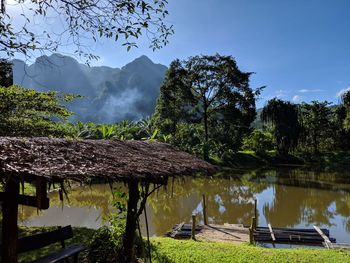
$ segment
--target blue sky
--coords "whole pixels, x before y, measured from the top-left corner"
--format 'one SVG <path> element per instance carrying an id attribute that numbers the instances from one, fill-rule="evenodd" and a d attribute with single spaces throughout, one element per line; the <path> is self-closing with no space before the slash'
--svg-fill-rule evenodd
<path id="1" fill-rule="evenodd" d="M 167 19 L 175 28 L 175 34 L 171 37 L 169 45 L 161 50 L 153 52 L 145 42 L 139 42 L 139 48 L 128 52 L 118 44 L 106 41 L 94 45 L 94 51 L 101 57 L 100 61 L 94 64 L 119 67 L 141 55 L 148 55 L 154 62 L 167 65 L 176 58 L 185 59 L 190 56 L 201 54 L 211 54 L 218 53 L 235 57 L 241 70 L 256 72 L 251 81 L 251 87 L 267 86 L 263 93 L 258 105 L 262 106 L 266 100 L 275 97 L 296 102 L 316 100 L 326 100 L 338 103 L 337 92 L 350 86 L 350 0 L 170 0 L 168 8 L 170 15 Z"/>

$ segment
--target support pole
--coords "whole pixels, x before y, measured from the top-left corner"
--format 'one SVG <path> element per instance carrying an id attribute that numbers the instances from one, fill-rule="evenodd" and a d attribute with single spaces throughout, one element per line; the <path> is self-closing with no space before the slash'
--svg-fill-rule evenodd
<path id="1" fill-rule="evenodd" d="M 132 179 L 128 182 L 128 186 L 129 194 L 127 208 L 126 230 L 123 242 L 124 256 L 124 262 L 134 262 L 135 256 L 134 249 L 134 245 L 136 236 L 138 203 L 140 196 L 139 188 L 138 187 L 139 183 L 137 179 Z"/>
<path id="2" fill-rule="evenodd" d="M 254 217 L 252 217 L 251 221 L 251 225 L 249 229 L 249 238 L 250 244 L 254 244 L 255 243 L 254 236 L 254 232 L 256 229 L 256 218 Z"/>
<path id="3" fill-rule="evenodd" d="M 254 216 L 256 220 L 257 223 L 258 221 L 258 217 L 257 204 L 257 200 L 255 197 L 254 202 Z"/>
<path id="4" fill-rule="evenodd" d="M 11 263 L 18 263 L 17 256 L 18 230 L 18 224 L 17 226 L 18 218 L 18 206 L 19 186 L 19 182 L 17 178 L 10 176 L 5 185 L 5 199 L 2 203 L 2 257 L 2 262 Z"/>
<path id="5" fill-rule="evenodd" d="M 196 214 L 192 214 L 192 223 L 191 234 L 191 238 L 192 240 L 196 240 L 195 238 L 196 222 Z"/>
<path id="6" fill-rule="evenodd" d="M 49 200 L 47 197 L 47 183 L 46 179 L 42 178 L 37 178 L 36 181 L 36 189 L 37 207 L 40 209 L 48 209 L 49 207 Z"/>
<path id="7" fill-rule="evenodd" d="M 144 210 L 145 219 L 146 227 L 147 236 L 148 250 L 149 262 L 152 263 L 151 247 L 149 236 L 149 228 L 148 221 L 147 212 L 146 205 L 145 203 Z"/>
<path id="8" fill-rule="evenodd" d="M 206 201 L 206 197 L 204 193 L 202 197 L 203 199 L 202 203 L 203 207 L 203 215 L 204 225 L 208 225 L 207 216 L 207 210 Z"/>

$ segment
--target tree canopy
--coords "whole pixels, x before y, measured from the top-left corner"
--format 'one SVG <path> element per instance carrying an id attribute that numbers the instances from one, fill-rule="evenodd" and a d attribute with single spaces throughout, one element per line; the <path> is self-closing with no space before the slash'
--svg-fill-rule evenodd
<path id="1" fill-rule="evenodd" d="M 300 125 L 298 119 L 298 109 L 297 105 L 275 98 L 268 101 L 264 107 L 262 111 L 261 118 L 264 123 L 272 125 L 273 134 L 276 140 L 277 149 L 280 154 L 285 154 L 289 152 L 297 146 L 299 136 L 300 132 Z"/>
<path id="2" fill-rule="evenodd" d="M 189 105 L 189 100 L 191 95 L 186 87 L 186 71 L 182 64 L 180 60 L 176 59 L 177 60 L 172 61 L 166 73 L 164 81 L 160 89 L 160 94 L 157 100 L 156 111 L 157 126 L 165 133 L 176 134 L 177 124 L 190 118 Z"/>
<path id="3" fill-rule="evenodd" d="M 344 92 L 341 97 L 344 109 L 345 115 L 343 119 L 343 127 L 349 135 L 350 129 L 350 90 L 349 90 L 345 92 Z M 349 139 L 348 141 L 350 141 Z"/>
<path id="4" fill-rule="evenodd" d="M 40 92 L 33 90 L 22 88 L 18 86 L 12 86 L 8 87 L 0 87 L 0 136 L 48 136 L 61 137 L 68 135 L 66 126 L 60 124 L 73 114 L 67 110 L 64 103 L 70 101 L 77 96 L 69 95 L 59 95 L 55 92 Z"/>
<path id="5" fill-rule="evenodd" d="M 341 95 L 341 100 L 344 105 L 348 107 L 350 107 L 350 90 L 348 90 Z"/>
<path id="6" fill-rule="evenodd" d="M 303 143 L 305 148 L 308 147 L 312 148 L 313 153 L 317 154 L 322 146 L 325 146 L 327 140 L 330 140 L 332 137 L 332 133 L 335 132 L 332 128 L 332 118 L 333 113 L 329 103 L 326 101 L 322 102 L 314 101 L 310 102 L 312 103 L 302 103 L 300 106 L 300 122 L 302 127 L 302 131 L 300 139 Z"/>
<path id="7" fill-rule="evenodd" d="M 215 138 L 215 141 L 221 143 L 216 144 L 218 151 L 222 153 L 227 150 L 237 150 L 241 142 L 242 136 L 249 131 L 250 125 L 256 116 L 255 99 L 259 94 L 261 89 L 254 90 L 250 88 L 249 83 L 250 72 L 244 72 L 239 69 L 233 57 L 216 54 L 211 56 L 207 55 L 195 56 L 183 61 L 176 60 L 171 64 L 162 87 L 155 115 L 158 119 L 157 123 L 169 124 L 170 125 L 161 125 L 162 132 L 176 132 L 176 124 L 180 122 L 192 124 L 201 124 L 203 132 L 200 139 L 203 147 L 203 155 L 208 160 L 208 150 L 211 139 Z"/>
<path id="8" fill-rule="evenodd" d="M 5 0 L 0 0 L 1 4 L 0 23 L 0 52 L 8 57 L 12 57 L 17 53 L 27 56 L 31 56 L 33 50 L 58 52 L 60 45 L 75 45 L 75 54 L 86 57 L 88 61 L 96 57 L 85 42 L 91 39 L 96 41 L 100 38 L 117 40 L 123 37 L 123 44 L 128 50 L 132 47 L 138 47 L 136 42 L 143 33 L 148 38 L 151 48 L 156 49 L 160 48 L 168 43 L 168 37 L 173 34 L 173 27 L 165 22 L 168 12 L 166 8 L 167 0 L 147 0 L 143 1 L 135 0 L 76 0 L 72 1 L 62 0 L 49 0 L 45 1 L 29 0 L 12 0 L 20 7 L 15 10 L 15 15 L 11 15 L 10 10 L 15 5 L 7 6 Z M 55 19 L 59 21 L 59 27 L 49 31 L 44 24 L 49 24 L 48 19 Z M 41 21 L 41 25 L 34 28 L 33 21 Z"/>
<path id="9" fill-rule="evenodd" d="M 336 119 L 335 123 L 337 127 L 337 138 L 336 142 L 337 142 L 339 148 L 346 150 L 350 148 L 350 90 L 344 92 L 341 97 L 341 104 L 336 107 L 335 112 L 336 116 L 335 120 Z"/>

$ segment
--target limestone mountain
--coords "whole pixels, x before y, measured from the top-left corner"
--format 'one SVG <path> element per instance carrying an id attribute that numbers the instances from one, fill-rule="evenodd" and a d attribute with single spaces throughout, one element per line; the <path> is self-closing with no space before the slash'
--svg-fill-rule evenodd
<path id="1" fill-rule="evenodd" d="M 78 63 L 74 58 L 58 54 L 54 54 L 50 56 L 40 56 L 33 64 L 29 65 L 20 60 L 13 60 L 14 80 L 15 84 L 41 91 L 53 90 L 58 92 L 78 94 L 84 97 L 76 100 L 68 106 L 76 114 L 73 120 L 91 121 L 103 123 L 110 123 L 119 121 L 123 119 L 137 120 L 147 116 L 153 113 L 160 87 L 167 69 L 164 65 L 153 63 L 147 56 L 142 56 L 129 63 L 120 69 L 105 66 L 93 67 Z"/>

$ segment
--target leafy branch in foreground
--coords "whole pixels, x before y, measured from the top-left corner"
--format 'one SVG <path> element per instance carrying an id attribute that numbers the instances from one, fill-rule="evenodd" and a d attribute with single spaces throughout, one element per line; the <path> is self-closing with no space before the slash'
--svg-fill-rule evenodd
<path id="1" fill-rule="evenodd" d="M 133 47 L 138 47 L 136 42 L 144 33 L 148 39 L 152 49 L 159 49 L 168 43 L 168 37 L 174 33 L 172 25 L 168 25 L 164 20 L 168 15 L 166 8 L 167 0 L 148 0 L 144 1 L 134 0 L 76 0 L 72 1 L 62 0 L 48 0 L 44 1 L 30 0 L 13 0 L 17 4 L 6 5 L 4 0 L 0 0 L 1 4 L 4 8 L 0 14 L 0 52 L 12 57 L 17 53 L 30 57 L 33 51 L 43 51 L 57 52 L 61 45 L 67 46 L 72 45 L 76 47 L 75 53 L 80 56 L 84 56 L 88 61 L 98 57 L 91 53 L 87 41 L 91 40 L 96 41 L 101 38 L 117 41 L 120 37 L 124 39 L 122 45 L 129 50 Z M 52 20 L 58 21 L 59 27 L 49 30 Z M 41 21 L 39 26 L 33 25 L 35 21 Z"/>

